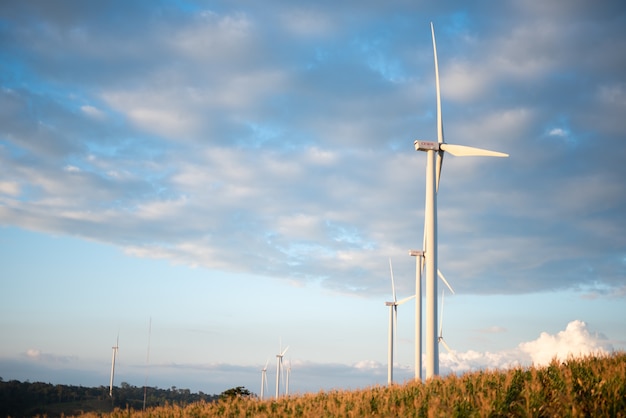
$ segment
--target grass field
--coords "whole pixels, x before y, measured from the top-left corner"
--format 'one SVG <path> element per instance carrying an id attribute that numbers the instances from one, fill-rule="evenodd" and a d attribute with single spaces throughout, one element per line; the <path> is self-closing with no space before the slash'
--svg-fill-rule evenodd
<path id="1" fill-rule="evenodd" d="M 144 411 L 122 410 L 118 409 L 109 414 L 87 413 L 82 417 L 308 417 L 626 417 L 626 353 L 622 352 L 604 356 L 593 356 L 560 362 L 555 360 L 547 367 L 516 368 L 504 371 L 480 371 L 432 379 L 425 383 L 412 382 L 388 386 L 377 386 L 357 391 L 333 391 L 289 396 L 278 400 L 259 400 L 252 397 L 238 397 L 211 403 L 199 402 L 182 407 L 174 405 L 157 407 Z"/>

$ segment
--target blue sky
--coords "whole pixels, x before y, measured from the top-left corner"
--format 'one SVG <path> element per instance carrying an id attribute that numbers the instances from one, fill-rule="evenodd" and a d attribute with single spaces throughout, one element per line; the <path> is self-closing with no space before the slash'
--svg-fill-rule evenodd
<path id="1" fill-rule="evenodd" d="M 422 246 L 425 158 L 412 147 L 414 139 L 436 139 L 435 94 L 430 21 L 437 33 L 446 141 L 507 152 L 509 159 L 446 158 L 439 193 L 439 266 L 458 293 L 446 296 L 444 334 L 454 353 L 441 352 L 441 373 L 541 362 L 556 355 L 625 349 L 626 285 L 626 123 L 626 10 L 620 2 L 474 2 L 470 5 L 421 2 L 319 2 L 295 5 L 284 2 L 161 1 L 155 2 L 5 1 L 0 6 L 0 326 L 0 377 L 88 385 L 108 385 L 111 350 L 119 333 L 120 345 L 116 382 L 171 386 L 216 393 L 241 384 L 258 393 L 261 368 L 269 358 L 268 381 L 275 379 L 275 354 L 288 344 L 293 391 L 363 387 L 386 382 L 387 310 L 383 303 L 390 298 L 388 259 L 392 258 L 399 298 L 414 293 L 414 260 L 407 251 Z M 399 307 L 398 381 L 413 376 L 413 301 Z"/>

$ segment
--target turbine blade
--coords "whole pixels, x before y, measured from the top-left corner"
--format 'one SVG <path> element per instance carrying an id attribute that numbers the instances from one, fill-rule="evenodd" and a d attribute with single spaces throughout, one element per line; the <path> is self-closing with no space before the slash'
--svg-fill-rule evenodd
<path id="1" fill-rule="evenodd" d="M 455 294 L 455 292 L 451 286 L 443 275 L 439 269 L 437 269 L 437 273 L 439 277 L 444 283 L 448 287 L 452 294 Z"/>
<path id="2" fill-rule="evenodd" d="M 284 384 L 285 380 L 284 375 L 283 361 L 283 357 L 281 355 L 280 360 L 280 379 Z"/>
<path id="3" fill-rule="evenodd" d="M 436 187 L 435 189 L 437 193 L 438 191 L 439 185 L 442 168 L 444 154 L 445 153 L 440 150 L 437 154 L 436 171 Z"/>
<path id="4" fill-rule="evenodd" d="M 440 84 L 438 62 L 436 44 L 434 26 L 431 21 L 431 28 L 433 47 L 434 58 L 435 72 L 436 90 L 437 108 L 437 127 L 438 141 L 440 144 L 444 142 L 443 131 L 443 127 L 441 105 L 441 97 Z"/>
<path id="5" fill-rule="evenodd" d="M 417 296 L 413 295 L 411 296 L 410 296 L 400 300 L 400 301 L 395 302 L 395 306 L 398 306 L 410 300 L 415 298 Z"/>
<path id="6" fill-rule="evenodd" d="M 442 289 L 441 308 L 440 319 L 439 323 L 440 323 L 439 335 L 439 339 L 441 340 L 443 339 L 442 335 L 443 325 L 443 319 L 444 301 L 444 297 L 445 293 L 443 289 Z"/>
<path id="7" fill-rule="evenodd" d="M 397 333 L 397 307 L 398 306 L 394 305 L 393 316 L 394 326 L 393 324 L 394 332 L 394 337 Z"/>
<path id="8" fill-rule="evenodd" d="M 389 263 L 391 280 L 392 292 L 393 297 L 393 301 L 394 303 L 397 301 L 395 287 L 393 271 L 392 266 L 391 258 L 389 258 Z"/>
<path id="9" fill-rule="evenodd" d="M 450 349 L 450 348 L 445 341 L 443 337 L 443 320 L 444 302 L 444 298 L 445 292 L 446 291 L 442 290 L 441 309 L 440 328 L 439 333 L 438 342 L 440 342 L 453 357 L 454 355 L 453 350 Z"/>
<path id="10" fill-rule="evenodd" d="M 508 157 L 509 155 L 505 153 L 494 151 L 478 148 L 466 146 L 449 144 L 440 144 L 440 149 L 441 149 L 455 156 L 479 156 L 502 157 Z"/>
<path id="11" fill-rule="evenodd" d="M 437 112 L 437 135 L 439 144 L 444 144 L 444 133 L 442 112 L 441 99 L 440 79 L 439 75 L 438 60 L 434 28 L 432 21 L 431 23 L 431 28 L 433 47 L 435 71 L 436 90 Z M 443 152 L 439 151 L 437 154 L 436 169 L 436 193 L 438 191 L 443 161 Z"/>
<path id="12" fill-rule="evenodd" d="M 451 349 L 442 337 L 440 337 L 439 342 L 442 343 L 442 344 L 450 354 L 453 354 L 453 351 Z"/>
<path id="13" fill-rule="evenodd" d="M 281 364 L 282 362 L 282 358 L 289 348 L 289 347 L 288 345 L 280 355 L 281 359 Z"/>

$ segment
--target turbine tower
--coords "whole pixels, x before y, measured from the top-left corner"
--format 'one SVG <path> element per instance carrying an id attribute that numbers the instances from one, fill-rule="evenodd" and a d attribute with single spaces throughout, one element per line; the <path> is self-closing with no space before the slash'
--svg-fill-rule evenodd
<path id="1" fill-rule="evenodd" d="M 269 361 L 269 359 L 268 359 L 263 369 L 262 370 L 261 384 L 260 399 L 263 400 L 264 398 L 264 390 L 267 386 L 267 375 L 266 377 L 267 368 Z"/>
<path id="2" fill-rule="evenodd" d="M 286 376 L 285 395 L 289 396 L 289 386 L 291 371 L 291 360 L 289 360 L 287 370 Z"/>
<path id="3" fill-rule="evenodd" d="M 112 347 L 112 362 L 110 378 L 110 390 L 109 394 L 111 398 L 112 396 L 112 392 L 114 380 L 114 377 L 115 363 L 119 346 L 119 332 L 117 337 L 116 344 L 116 345 Z"/>
<path id="4" fill-rule="evenodd" d="M 415 297 L 415 295 L 407 297 L 397 302 L 391 258 L 389 259 L 389 263 L 391 279 L 392 293 L 393 301 L 389 302 L 385 302 L 385 306 L 389 306 L 389 320 L 388 343 L 388 383 L 389 385 L 393 383 L 393 372 L 394 350 L 394 340 L 397 340 L 397 307 Z"/>
<path id="5" fill-rule="evenodd" d="M 414 378 L 417 382 L 422 380 L 422 293 L 421 278 L 424 265 L 424 258 L 425 252 L 422 250 L 409 250 L 409 255 L 416 257 L 416 291 L 415 296 L 416 300 L 415 315 L 415 352 L 414 361 L 415 367 L 414 371 L 415 373 Z M 451 286 L 438 268 L 437 272 L 439 277 L 450 290 L 453 294 L 455 293 Z M 426 236 L 424 233 L 424 249 L 426 246 Z"/>
<path id="6" fill-rule="evenodd" d="M 423 266 L 424 250 L 410 250 L 408 255 L 416 257 L 416 287 L 415 296 L 416 300 L 415 305 L 415 355 L 414 359 L 415 369 L 415 381 L 421 381 L 422 377 L 422 316 L 421 318 L 422 310 L 422 296 L 421 277 Z"/>
<path id="7" fill-rule="evenodd" d="M 276 383 L 276 394 L 275 398 L 278 399 L 279 395 L 280 385 L 280 379 L 282 371 L 282 367 L 283 357 L 284 355 L 287 351 L 289 347 L 288 345 L 283 351 L 276 355 L 277 360 Z"/>
<path id="8" fill-rule="evenodd" d="M 426 152 L 427 156 L 426 173 L 425 222 L 424 259 L 425 257 L 426 276 L 425 280 L 426 292 L 426 379 L 430 378 L 439 374 L 439 365 L 437 329 L 437 252 L 437 195 L 444 153 L 447 152 L 455 156 L 479 156 L 508 157 L 508 154 L 466 146 L 448 144 L 444 142 L 444 136 L 441 107 L 441 96 L 438 63 L 434 27 L 431 22 L 431 30 L 434 56 L 436 91 L 437 109 L 437 142 L 416 140 L 414 144 L 416 150 Z"/>

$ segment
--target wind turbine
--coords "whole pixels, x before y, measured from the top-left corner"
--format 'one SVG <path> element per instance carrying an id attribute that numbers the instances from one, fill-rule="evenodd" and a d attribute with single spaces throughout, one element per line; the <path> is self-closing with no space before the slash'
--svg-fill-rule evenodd
<path id="1" fill-rule="evenodd" d="M 385 306 L 389 306 L 389 320 L 388 343 L 388 384 L 393 383 L 393 368 L 394 346 L 394 340 L 397 340 L 397 307 L 415 297 L 415 295 L 409 296 L 397 302 L 391 258 L 389 261 L 393 301 L 389 302 L 385 302 Z"/>
<path id="2" fill-rule="evenodd" d="M 146 406 L 147 394 L 147 385 L 149 373 L 150 352 L 151 332 L 151 327 L 152 321 L 150 316 L 149 322 L 148 343 L 146 361 L 146 374 L 144 384 L 144 388 L 143 407 L 142 411 L 145 411 Z"/>
<path id="3" fill-rule="evenodd" d="M 269 363 L 269 359 L 268 359 L 263 369 L 262 370 L 261 384 L 260 399 L 264 399 L 264 390 L 267 386 L 267 378 L 266 374 L 267 370 L 267 367 Z"/>
<path id="4" fill-rule="evenodd" d="M 112 397 L 112 393 L 114 378 L 115 363 L 117 354 L 119 347 L 119 332 L 117 337 L 116 344 L 116 345 L 112 347 L 112 362 L 110 378 L 110 390 L 109 394 L 111 398 Z"/>
<path id="5" fill-rule="evenodd" d="M 424 250 L 426 274 L 426 379 L 439 374 L 439 360 L 437 338 L 437 283 L 436 279 L 437 265 L 437 195 L 444 153 L 447 152 L 455 156 L 479 156 L 508 157 L 508 154 L 466 146 L 449 144 L 444 142 L 444 138 L 441 105 L 441 97 L 439 73 L 434 27 L 431 22 L 431 29 L 434 57 L 437 105 L 437 142 L 416 140 L 414 144 L 415 150 L 426 152 L 427 156 L 426 173 L 425 218 L 425 246 Z"/>
<path id="6" fill-rule="evenodd" d="M 277 361 L 276 382 L 276 398 L 277 400 L 279 396 L 280 380 L 281 375 L 282 371 L 282 363 L 284 354 L 286 353 L 289 347 L 288 345 L 283 351 L 276 355 Z"/>

